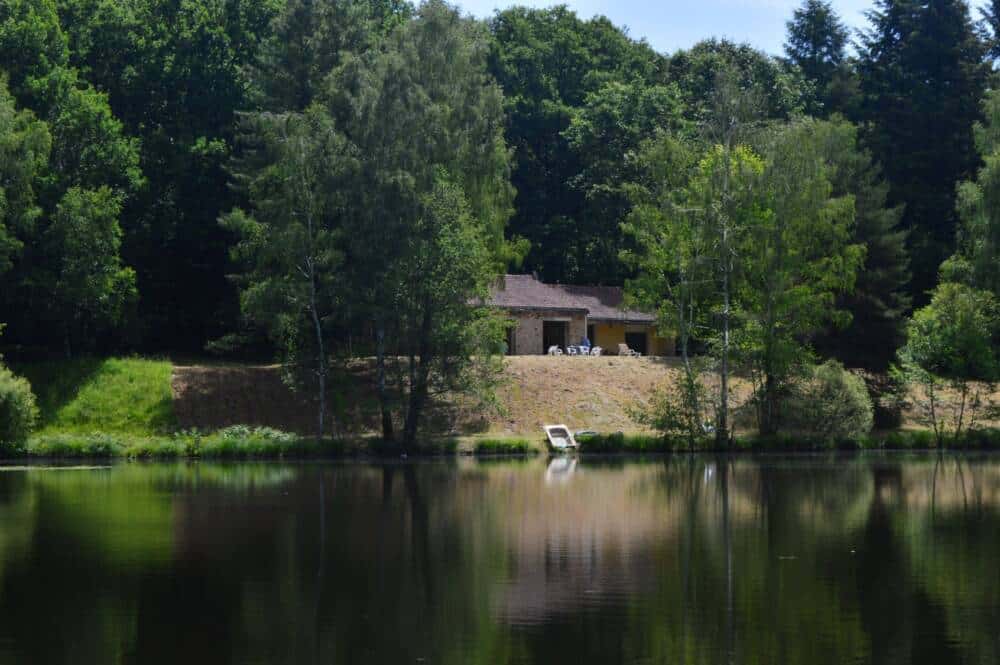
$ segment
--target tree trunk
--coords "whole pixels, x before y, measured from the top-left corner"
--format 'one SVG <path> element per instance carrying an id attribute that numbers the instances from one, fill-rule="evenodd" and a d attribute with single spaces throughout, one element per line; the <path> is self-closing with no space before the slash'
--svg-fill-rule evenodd
<path id="1" fill-rule="evenodd" d="M 697 378 L 690 363 L 689 348 L 690 331 L 691 320 L 686 313 L 687 302 L 686 298 L 681 298 L 678 308 L 678 317 L 681 355 L 685 374 L 685 397 L 689 414 L 694 421 L 688 423 L 689 444 L 693 450 L 697 443 L 697 439 L 703 435 L 703 425 L 701 415 L 701 406 L 697 389 Z"/>
<path id="2" fill-rule="evenodd" d="M 375 331 L 376 341 L 376 372 L 377 394 L 380 404 L 383 440 L 388 443 L 394 442 L 395 437 L 391 414 L 389 407 L 386 383 L 385 354 L 385 330 L 383 321 L 380 319 L 376 321 Z"/>
<path id="3" fill-rule="evenodd" d="M 926 388 L 928 393 L 930 415 L 932 426 L 935 436 L 937 448 L 940 450 L 943 446 L 943 435 L 942 428 L 938 420 L 937 411 L 936 395 L 935 388 L 933 384 L 933 378 L 927 384 Z"/>
<path id="4" fill-rule="evenodd" d="M 415 443 L 423 410 L 426 404 L 428 393 L 428 369 L 421 359 L 416 378 L 416 385 L 411 386 L 410 402 L 404 429 L 404 447 L 410 447 Z"/>
<path id="5" fill-rule="evenodd" d="M 409 447 L 415 443 L 421 416 L 426 403 L 428 392 L 429 369 L 431 360 L 430 334 L 433 315 L 429 306 L 425 305 L 424 315 L 421 324 L 418 357 L 418 365 L 415 373 L 411 373 L 411 378 L 409 406 L 404 427 L 404 446 Z"/>
<path id="6" fill-rule="evenodd" d="M 728 265 L 723 267 L 722 352 L 720 375 L 720 391 L 716 435 L 716 445 L 729 447 L 731 443 L 728 425 L 729 359 L 730 329 L 730 315 L 729 270 Z M 724 247 L 728 244 L 724 242 Z"/>
<path id="7" fill-rule="evenodd" d="M 761 412 L 760 433 L 763 435 L 770 435 L 775 434 L 777 430 L 775 413 L 776 395 L 776 383 L 772 373 L 769 368 L 765 366 L 764 371 L 764 376 L 763 401 Z"/>
<path id="8" fill-rule="evenodd" d="M 322 440 L 325 433 L 326 387 L 326 382 L 328 370 L 326 354 L 321 322 L 317 308 L 317 297 L 314 272 L 310 261 L 310 292 L 311 304 L 310 308 L 315 330 L 318 356 L 317 361 L 318 399 L 318 438 Z"/>
<path id="9" fill-rule="evenodd" d="M 717 446 L 731 447 L 728 423 L 729 364 L 730 327 L 730 298 L 732 263 L 730 252 L 729 222 L 724 211 L 722 219 L 721 255 L 723 308 L 722 317 L 722 349 L 720 385 L 720 399 L 716 437 Z M 727 123 L 724 132 L 724 165 L 722 193 L 722 201 L 728 202 L 730 187 L 731 149 L 734 128 Z"/>
<path id="10" fill-rule="evenodd" d="M 959 413 L 957 420 L 954 437 L 955 439 L 955 444 L 957 444 L 963 429 L 968 392 L 968 383 L 963 381 L 960 392 L 961 398 Z"/>

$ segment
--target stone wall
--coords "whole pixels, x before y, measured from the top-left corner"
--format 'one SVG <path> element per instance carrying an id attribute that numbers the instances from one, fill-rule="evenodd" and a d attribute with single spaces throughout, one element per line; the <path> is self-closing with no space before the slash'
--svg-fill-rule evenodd
<path id="1" fill-rule="evenodd" d="M 515 312 L 511 313 L 512 318 L 516 320 L 518 325 L 514 335 L 514 355 L 537 355 L 546 353 L 547 349 L 543 349 L 543 321 L 559 321 L 567 323 L 567 344 L 577 344 L 586 332 L 586 316 L 582 313 L 576 313 L 557 311 L 538 310 L 529 312 Z"/>

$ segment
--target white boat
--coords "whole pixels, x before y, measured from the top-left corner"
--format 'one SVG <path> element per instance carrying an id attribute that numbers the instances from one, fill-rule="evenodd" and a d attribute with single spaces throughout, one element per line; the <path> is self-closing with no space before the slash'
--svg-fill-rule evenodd
<path id="1" fill-rule="evenodd" d="M 566 425 L 553 425 L 549 426 L 544 426 L 544 429 L 550 449 L 556 451 L 563 451 L 576 450 L 578 446 L 573 434 Z"/>

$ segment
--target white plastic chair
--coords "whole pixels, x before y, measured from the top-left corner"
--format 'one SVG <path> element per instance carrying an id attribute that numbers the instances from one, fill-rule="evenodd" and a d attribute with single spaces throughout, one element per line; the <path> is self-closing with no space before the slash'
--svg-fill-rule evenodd
<path id="1" fill-rule="evenodd" d="M 621 356 L 636 357 L 640 357 L 642 354 L 629 348 L 626 343 L 620 343 L 618 346 L 618 355 Z"/>
<path id="2" fill-rule="evenodd" d="M 580 353 L 578 348 L 574 346 L 568 346 L 567 349 L 567 355 L 574 356 L 579 355 Z"/>
<path id="3" fill-rule="evenodd" d="M 590 348 L 590 355 L 593 356 L 601 356 L 603 352 L 603 351 L 602 347 L 597 346 Z"/>
<path id="4" fill-rule="evenodd" d="M 553 356 L 559 356 L 563 355 L 563 351 L 556 345 L 551 345 L 548 350 L 548 355 Z"/>

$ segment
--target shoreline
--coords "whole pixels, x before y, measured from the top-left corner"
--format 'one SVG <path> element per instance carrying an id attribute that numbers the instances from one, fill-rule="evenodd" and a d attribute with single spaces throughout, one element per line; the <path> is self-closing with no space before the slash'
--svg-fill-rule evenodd
<path id="1" fill-rule="evenodd" d="M 138 461 L 203 460 L 209 461 L 385 459 L 517 458 L 564 455 L 550 452 L 538 436 L 537 441 L 524 437 L 462 437 L 430 439 L 406 450 L 400 444 L 387 444 L 377 438 L 331 439 L 318 440 L 263 428 L 232 428 L 208 434 L 182 433 L 158 436 L 105 433 L 84 434 L 68 432 L 44 433 L 31 438 L 25 448 L 0 455 L 0 463 L 40 460 L 130 460 Z M 689 442 L 652 435 L 628 435 L 620 433 L 579 437 L 580 449 L 569 454 L 581 457 L 629 457 L 707 454 L 711 455 L 804 454 L 841 453 L 847 455 L 868 452 L 904 452 L 927 453 L 1000 451 L 1000 429 L 984 429 L 967 433 L 939 448 L 930 430 L 902 430 L 875 434 L 862 440 L 834 442 L 810 440 L 787 435 L 765 438 L 749 436 L 736 439 L 732 448 L 717 448 L 710 439 L 692 447 Z"/>

